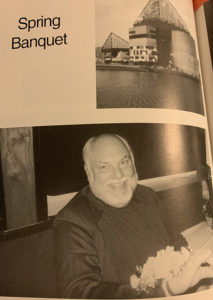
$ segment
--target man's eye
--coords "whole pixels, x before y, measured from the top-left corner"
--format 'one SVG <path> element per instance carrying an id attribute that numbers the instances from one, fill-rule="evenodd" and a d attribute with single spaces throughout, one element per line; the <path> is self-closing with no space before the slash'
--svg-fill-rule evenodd
<path id="1" fill-rule="evenodd" d="M 129 159 L 124 159 L 126 160 L 122 160 L 120 164 L 122 165 L 120 166 L 127 166 L 129 163 Z"/>
<path id="2" fill-rule="evenodd" d="M 104 171 L 108 169 L 108 166 L 104 165 L 100 165 L 99 167 L 98 165 L 98 169 L 102 171 Z"/>

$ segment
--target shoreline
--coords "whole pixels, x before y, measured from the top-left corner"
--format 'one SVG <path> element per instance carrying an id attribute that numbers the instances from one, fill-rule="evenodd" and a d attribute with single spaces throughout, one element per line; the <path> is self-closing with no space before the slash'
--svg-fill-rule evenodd
<path id="1" fill-rule="evenodd" d="M 185 73 L 170 69 L 168 69 L 161 67 L 162 68 L 152 66 L 132 65 L 111 64 L 110 65 L 106 64 L 96 64 L 96 70 L 105 70 L 124 71 L 129 71 L 146 72 L 161 73 L 165 73 L 169 74 L 183 77 L 191 79 L 200 83 L 200 79 L 186 73 Z"/>

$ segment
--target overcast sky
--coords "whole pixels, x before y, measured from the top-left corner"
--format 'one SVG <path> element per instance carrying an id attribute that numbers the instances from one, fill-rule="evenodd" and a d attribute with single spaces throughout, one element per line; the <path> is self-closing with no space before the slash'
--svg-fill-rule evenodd
<path id="1" fill-rule="evenodd" d="M 110 33 L 112 32 L 118 35 L 128 41 L 128 30 L 133 24 L 136 19 L 142 11 L 145 6 L 149 0 L 95 0 L 96 6 L 96 46 L 102 46 Z M 191 0 L 169 0 L 177 10 L 189 28 L 190 32 L 194 38 L 195 35 L 194 20 L 193 8 Z"/>

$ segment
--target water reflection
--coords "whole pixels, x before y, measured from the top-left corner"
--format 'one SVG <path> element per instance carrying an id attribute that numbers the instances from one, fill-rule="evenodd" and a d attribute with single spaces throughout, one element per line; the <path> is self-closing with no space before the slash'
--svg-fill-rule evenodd
<path id="1" fill-rule="evenodd" d="M 198 81 L 188 78 L 167 73 L 141 72 L 133 71 L 97 70 L 97 108 L 155 108 L 176 109 L 189 111 L 204 114 L 202 99 L 201 86 Z"/>

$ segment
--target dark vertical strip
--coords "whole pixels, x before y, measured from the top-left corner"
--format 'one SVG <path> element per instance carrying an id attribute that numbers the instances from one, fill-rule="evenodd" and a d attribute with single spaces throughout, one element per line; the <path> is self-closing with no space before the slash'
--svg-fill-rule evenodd
<path id="1" fill-rule="evenodd" d="M 39 127 L 34 127 L 33 130 L 33 142 L 34 156 L 35 176 L 36 196 L 36 205 L 37 211 L 38 221 L 46 220 L 48 218 L 47 211 L 47 196 L 45 192 L 45 189 L 43 180 L 44 168 L 43 170 L 44 164 L 43 155 L 40 132 L 41 128 Z"/>
<path id="2" fill-rule="evenodd" d="M 213 1 L 211 0 L 205 3 L 204 4 L 204 9 L 206 21 L 207 31 L 209 43 L 211 57 L 212 65 L 213 67 L 213 17 L 212 19 L 213 13 Z"/>
<path id="3" fill-rule="evenodd" d="M 1 152 L 0 154 L 0 231 L 5 230 L 7 227 L 6 215 L 5 206 L 4 192 L 3 187 L 3 180 L 2 171 L 1 156 Z"/>

